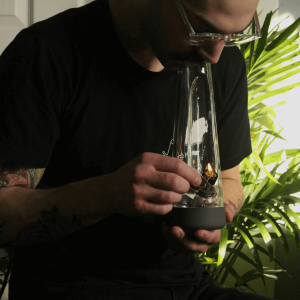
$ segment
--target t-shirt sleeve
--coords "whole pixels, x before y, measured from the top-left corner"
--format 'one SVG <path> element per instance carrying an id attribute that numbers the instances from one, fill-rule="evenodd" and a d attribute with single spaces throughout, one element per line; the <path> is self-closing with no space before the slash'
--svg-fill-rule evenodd
<path id="1" fill-rule="evenodd" d="M 14 40 L 5 50 L 0 57 L 0 112 L 1 128 L 0 133 L 0 157 L 11 159 L 21 164 L 28 166 L 40 168 L 47 166 L 50 157 L 55 144 L 59 138 L 59 116 L 63 98 L 63 84 L 62 75 L 57 61 L 48 44 L 39 34 L 30 32 L 24 30 L 19 33 Z"/>
<path id="2" fill-rule="evenodd" d="M 218 133 L 219 148 L 220 154 L 221 170 L 226 170 L 234 167 L 240 163 L 243 159 L 251 154 L 252 150 L 251 146 L 250 129 L 248 113 L 248 94 L 246 68 L 244 59 L 239 49 L 234 47 L 224 49 L 224 55 L 216 65 L 214 85 L 223 93 L 218 95 L 222 100 L 221 109 L 217 111 Z"/>

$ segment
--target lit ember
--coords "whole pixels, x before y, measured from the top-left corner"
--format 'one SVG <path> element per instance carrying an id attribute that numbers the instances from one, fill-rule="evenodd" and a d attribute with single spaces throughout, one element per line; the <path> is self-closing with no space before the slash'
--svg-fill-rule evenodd
<path id="1" fill-rule="evenodd" d="M 214 172 L 212 167 L 210 163 L 208 163 L 206 168 L 205 169 L 204 174 L 205 172 L 205 176 L 208 182 L 213 186 L 217 179 L 218 178 L 217 173 Z"/>
<path id="2" fill-rule="evenodd" d="M 212 177 L 214 177 L 215 173 L 214 173 L 210 163 L 208 163 L 207 168 L 206 166 L 205 173 L 206 177 L 208 180 Z"/>

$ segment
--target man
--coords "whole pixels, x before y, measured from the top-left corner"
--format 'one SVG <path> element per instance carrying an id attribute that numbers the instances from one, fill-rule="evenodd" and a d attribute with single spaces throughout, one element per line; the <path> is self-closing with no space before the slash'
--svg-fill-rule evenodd
<path id="1" fill-rule="evenodd" d="M 1 159 L 0 220 L 2 224 L 0 240 L 3 247 L 16 246 L 10 284 L 10 300 L 28 296 L 32 299 L 144 299 L 232 299 L 239 296 L 245 299 L 266 299 L 232 290 L 218 290 L 192 253 L 203 252 L 220 240 L 220 231 L 201 230 L 188 234 L 178 227 L 169 227 L 164 217 L 190 188 L 202 183 L 198 173 L 178 159 L 159 154 L 168 148 L 172 136 L 176 79 L 176 69 L 181 62 L 191 66 L 205 60 L 217 64 L 214 69 L 221 159 L 224 201 L 227 209 L 226 216 L 229 223 L 242 204 L 243 192 L 239 177 L 238 163 L 251 152 L 247 114 L 247 93 L 244 62 L 237 49 L 227 50 L 221 55 L 226 41 L 209 42 L 194 46 L 190 46 L 188 31 L 178 8 L 181 4 L 195 32 L 217 32 L 225 35 L 243 30 L 251 22 L 258 1 L 220 0 L 187 0 L 183 1 L 167 0 L 136 1 L 98 0 L 82 8 L 67 11 L 22 31 L 4 52 L 0 60 L 1 125 L 0 155 Z M 233 124 L 240 124 L 239 128 L 234 128 Z"/>

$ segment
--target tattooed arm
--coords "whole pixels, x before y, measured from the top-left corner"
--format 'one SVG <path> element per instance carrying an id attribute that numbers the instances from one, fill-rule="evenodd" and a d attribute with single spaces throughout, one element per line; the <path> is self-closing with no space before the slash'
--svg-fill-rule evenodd
<path id="1" fill-rule="evenodd" d="M 40 169 L 21 167 L 17 166 L 13 161 L 0 159 L 0 188 L 5 188 L 13 186 L 16 186 L 30 188 L 36 188 L 45 170 L 46 169 Z"/>
<path id="2" fill-rule="evenodd" d="M 235 167 L 221 172 L 222 179 L 223 195 L 223 199 L 225 207 L 228 213 L 229 211 L 231 215 L 232 216 L 228 219 L 231 221 L 233 216 L 237 213 L 238 213 L 242 206 L 244 202 L 244 194 L 242 185 L 240 179 L 239 169 L 239 165 Z"/>
<path id="3" fill-rule="evenodd" d="M 165 156 L 153 153 L 142 153 L 142 154 L 128 162 L 112 173 L 75 182 L 62 187 L 45 190 L 39 189 L 27 188 L 28 185 L 33 187 L 35 183 L 24 178 L 26 189 L 22 183 L 20 172 L 30 174 L 30 168 L 13 168 L 8 175 L 7 168 L 1 167 L 3 186 L 0 190 L 0 225 L 2 232 L 0 236 L 0 245 L 7 243 L 18 245 L 35 244 L 53 240 L 95 223 L 112 214 L 122 214 L 126 216 L 164 215 L 170 211 L 175 203 L 180 201 L 183 193 L 189 191 L 190 185 L 197 186 L 201 184 L 201 177 L 198 172 L 177 158 Z M 63 166 L 56 172 L 64 172 Z M 48 239 L 46 233 L 50 233 Z"/>
<path id="4" fill-rule="evenodd" d="M 44 190 L 35 190 L 45 170 L 19 166 L 11 160 L 0 159 L 0 247 L 21 246 L 38 244 L 48 242 L 69 234 L 95 223 L 105 217 L 107 209 L 104 207 L 100 207 L 104 212 L 97 215 L 95 207 L 95 196 L 90 198 L 94 203 L 86 201 L 95 189 L 93 184 L 89 189 L 89 184 L 94 180 L 92 179 L 81 182 L 75 185 L 71 185 L 67 188 L 63 188 Z"/>

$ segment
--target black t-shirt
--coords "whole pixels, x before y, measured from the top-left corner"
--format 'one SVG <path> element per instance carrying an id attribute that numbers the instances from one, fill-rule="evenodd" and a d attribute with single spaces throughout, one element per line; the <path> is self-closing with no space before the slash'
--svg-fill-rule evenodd
<path id="1" fill-rule="evenodd" d="M 0 58 L 0 118 L 1 122 L 0 157 L 10 158 L 22 164 L 37 168 L 47 168 L 38 188 L 51 188 L 112 172 L 143 152 L 170 153 L 170 143 L 173 137 L 174 101 L 176 94 L 177 72 L 168 70 L 156 73 L 145 70 L 132 60 L 120 43 L 113 27 L 107 0 L 98 0 L 81 8 L 69 10 L 23 30 L 7 48 Z M 94 225 L 54 242 L 38 246 L 16 248 L 10 286 L 11 300 L 16 299 L 21 289 L 23 297 L 28 292 L 32 300 L 33 294 L 48 290 L 56 293 L 94 285 L 103 288 L 114 288 L 126 285 L 167 285 L 198 284 L 202 277 L 203 267 L 193 255 L 175 253 L 169 247 L 160 230 L 161 218 L 132 218 L 116 214 L 106 218 Z M 219 62 L 212 67 L 218 129 L 221 169 L 226 170 L 239 164 L 243 158 L 251 153 L 250 133 L 247 109 L 247 87 L 245 63 L 239 50 L 235 47 L 224 49 Z"/>

